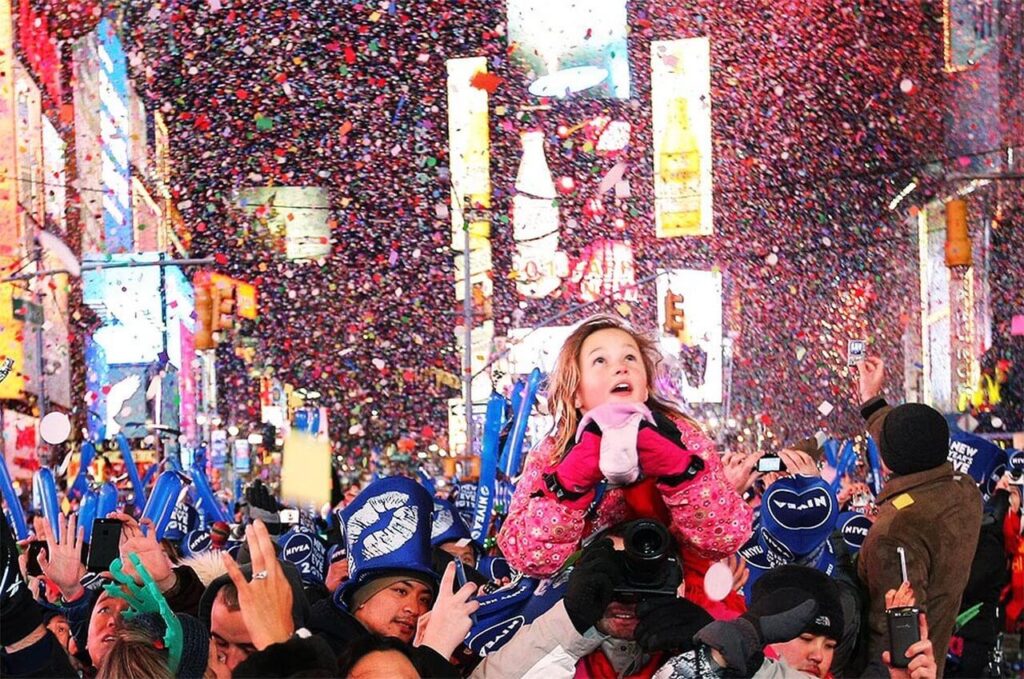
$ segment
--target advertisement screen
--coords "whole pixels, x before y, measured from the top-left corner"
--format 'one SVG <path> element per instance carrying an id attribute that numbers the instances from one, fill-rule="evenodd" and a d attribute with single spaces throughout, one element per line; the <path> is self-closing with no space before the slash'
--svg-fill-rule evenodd
<path id="1" fill-rule="evenodd" d="M 473 86 L 474 79 L 487 72 L 487 62 L 485 56 L 447 60 L 447 83 L 451 189 L 452 248 L 456 250 L 464 250 L 466 237 L 465 217 L 475 204 L 483 208 L 490 207 L 491 192 L 490 181 L 488 95 L 487 90 Z M 491 226 L 487 220 L 471 221 L 468 232 L 471 251 L 486 245 Z"/>
<path id="2" fill-rule="evenodd" d="M 710 71 L 710 49 L 707 37 L 664 41 L 651 41 L 651 87 L 654 161 L 656 236 L 661 237 L 708 235 L 712 234 L 712 163 Z"/>
<path id="3" fill-rule="evenodd" d="M 3 454 L 11 476 L 16 479 L 31 480 L 34 471 L 39 465 L 36 449 L 37 443 L 37 422 L 36 418 L 11 410 L 3 410 Z"/>
<path id="4" fill-rule="evenodd" d="M 79 180 L 83 186 L 95 187 L 103 185 L 102 147 L 100 141 L 100 123 L 99 74 L 100 68 L 96 34 L 92 33 L 73 43 L 72 52 L 74 77 L 72 81 L 74 99 L 75 133 L 75 159 Z M 79 216 L 82 227 L 82 253 L 97 253 L 103 251 L 103 213 L 102 192 L 81 192 Z"/>
<path id="5" fill-rule="evenodd" d="M 44 117 L 42 123 L 43 160 L 45 183 L 43 187 L 44 191 L 46 223 L 56 229 L 57 233 L 64 233 L 67 227 L 65 211 L 66 197 L 66 171 L 65 166 L 66 144 L 50 121 Z"/>
<path id="6" fill-rule="evenodd" d="M 289 260 L 307 260 L 325 257 L 331 252 L 330 233 L 330 204 L 327 190 L 319 187 L 266 187 L 241 189 L 238 193 L 236 204 L 253 222 L 253 228 L 256 233 L 266 234 L 276 240 L 284 239 L 286 246 L 286 255 Z"/>
<path id="7" fill-rule="evenodd" d="M 83 270 L 83 301 L 103 319 L 103 325 L 94 332 L 94 340 L 104 348 L 107 362 L 112 365 L 151 362 L 164 350 L 164 336 L 161 310 L 160 267 L 151 266 Z M 154 253 L 112 255 L 106 261 L 113 263 L 133 261 L 140 262 L 156 262 L 159 255 Z"/>
<path id="8" fill-rule="evenodd" d="M 99 72 L 101 163 L 102 183 L 105 190 L 103 196 L 104 235 L 106 251 L 116 253 L 134 250 L 131 211 L 129 142 L 131 135 L 128 106 L 128 82 L 126 57 L 120 38 L 114 25 L 109 19 L 103 18 L 96 29 Z"/>
<path id="9" fill-rule="evenodd" d="M 946 226 L 943 209 L 940 204 L 932 204 L 918 213 L 921 299 L 923 386 L 923 401 L 944 413 L 954 410 L 954 396 L 952 392 L 953 372 L 952 362 L 949 273 L 945 265 L 945 249 Z"/>
<path id="10" fill-rule="evenodd" d="M 557 354 L 575 326 L 553 326 L 536 329 L 522 328 L 509 330 L 508 343 L 510 349 L 508 354 L 509 372 L 514 375 L 527 375 L 536 367 L 548 375 L 553 370 Z"/>
<path id="11" fill-rule="evenodd" d="M 665 379 L 658 385 L 668 396 L 691 403 L 717 403 L 722 401 L 722 345 L 723 337 L 722 304 L 723 297 L 721 272 L 682 269 L 668 271 L 657 279 L 660 337 L 660 345 L 666 371 Z"/>
<path id="12" fill-rule="evenodd" d="M 530 93 L 539 97 L 564 97 L 574 95 L 595 98 L 630 98 L 630 72 L 627 47 L 627 14 L 625 0 L 507 0 L 508 43 L 513 46 L 513 57 L 526 73 Z"/>

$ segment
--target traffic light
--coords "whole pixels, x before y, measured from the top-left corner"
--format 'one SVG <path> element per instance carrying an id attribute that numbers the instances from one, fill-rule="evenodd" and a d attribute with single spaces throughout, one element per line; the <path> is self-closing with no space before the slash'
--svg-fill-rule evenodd
<path id="1" fill-rule="evenodd" d="M 211 285 L 208 273 L 202 272 L 195 275 L 193 280 L 195 297 L 196 323 L 196 331 L 194 337 L 194 349 L 204 351 L 214 349 L 216 345 L 212 334 L 213 330 L 212 317 L 213 306 L 211 296 Z"/>
<path id="2" fill-rule="evenodd" d="M 666 333 L 677 336 L 681 338 L 685 334 L 686 328 L 685 312 L 684 307 L 684 295 L 668 291 L 665 298 L 665 320 L 664 329 Z"/>
<path id="3" fill-rule="evenodd" d="M 220 280 L 214 276 L 210 287 L 212 305 L 211 324 L 211 330 L 216 333 L 225 330 L 231 330 L 234 326 L 235 296 L 235 287 L 230 281 Z"/>

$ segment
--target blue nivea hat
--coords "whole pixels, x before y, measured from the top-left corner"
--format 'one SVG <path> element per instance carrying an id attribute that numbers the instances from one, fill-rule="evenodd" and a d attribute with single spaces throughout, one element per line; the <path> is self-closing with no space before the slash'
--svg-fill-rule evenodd
<path id="1" fill-rule="evenodd" d="M 761 525 L 769 537 L 780 543 L 797 558 L 812 553 L 827 540 L 835 526 L 838 513 L 838 503 L 834 492 L 830 485 L 817 476 L 796 475 L 779 479 L 766 489 L 761 505 L 760 518 Z"/>
<path id="2" fill-rule="evenodd" d="M 342 512 L 343 523 L 348 553 L 350 579 L 338 591 L 342 601 L 347 603 L 354 591 L 373 578 L 397 572 L 418 574 L 436 587 L 439 577 L 432 569 L 432 549 L 430 541 L 433 499 L 427 491 L 414 480 L 402 477 L 390 477 L 375 481 L 366 487 Z"/>
<path id="3" fill-rule="evenodd" d="M 189 557 L 207 551 L 211 548 L 211 539 L 209 531 L 197 529 L 187 533 L 181 541 L 180 547 L 183 557 Z"/>
<path id="4" fill-rule="evenodd" d="M 738 553 L 747 563 L 749 577 L 743 588 L 748 605 L 751 599 L 754 583 L 766 573 L 777 567 L 787 564 L 797 564 L 812 567 L 830 576 L 836 568 L 836 558 L 831 544 L 827 539 L 821 543 L 810 553 L 800 556 L 793 554 L 786 545 L 778 540 L 762 526 L 757 528 L 752 536 L 740 549 Z"/>
<path id="5" fill-rule="evenodd" d="M 164 538 L 174 541 L 179 541 L 183 539 L 185 535 L 197 528 L 199 520 L 198 513 L 194 507 L 185 503 L 178 503 L 173 512 L 163 533 Z"/>
<path id="6" fill-rule="evenodd" d="M 444 500 L 434 498 L 433 505 L 431 532 L 431 544 L 435 547 L 444 543 L 453 541 L 466 540 L 466 544 L 471 543 L 471 534 L 461 516 L 452 504 Z"/>
<path id="7" fill-rule="evenodd" d="M 478 559 L 477 570 L 490 580 L 496 582 L 506 578 L 512 578 L 515 574 L 512 568 L 505 557 L 491 556 L 482 556 Z"/>
<path id="8" fill-rule="evenodd" d="M 326 576 L 326 546 L 319 536 L 296 526 L 280 536 L 277 541 L 281 548 L 281 558 L 295 565 L 304 582 L 323 583 Z"/>
<path id="9" fill-rule="evenodd" d="M 870 518 L 863 514 L 858 512 L 847 511 L 840 513 L 837 522 L 837 526 L 841 533 L 844 542 L 851 554 L 855 554 L 859 552 L 867 536 L 867 534 L 873 522 Z"/>
<path id="10" fill-rule="evenodd" d="M 970 475 L 978 485 L 986 502 L 990 499 L 998 482 L 1007 468 L 1009 459 L 1007 452 L 988 440 L 970 433 L 959 431 L 950 431 L 948 459 L 956 472 Z"/>

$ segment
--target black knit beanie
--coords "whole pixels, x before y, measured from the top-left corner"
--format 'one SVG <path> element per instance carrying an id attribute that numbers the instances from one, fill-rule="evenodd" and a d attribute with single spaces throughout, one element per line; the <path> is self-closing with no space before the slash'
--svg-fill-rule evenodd
<path id="1" fill-rule="evenodd" d="M 946 463 L 949 449 L 949 430 L 947 422 L 939 412 L 925 404 L 909 403 L 895 407 L 885 415 L 878 445 L 881 456 L 886 466 L 896 474 L 903 475 L 934 469 Z"/>
<path id="2" fill-rule="evenodd" d="M 841 640 L 845 622 L 840 597 L 840 591 L 835 581 L 823 572 L 811 567 L 792 564 L 785 564 L 771 569 L 755 582 L 751 595 L 752 602 L 773 591 L 785 588 L 794 588 L 806 592 L 817 602 L 819 607 L 815 618 L 802 632 L 826 637 L 837 641 Z"/>

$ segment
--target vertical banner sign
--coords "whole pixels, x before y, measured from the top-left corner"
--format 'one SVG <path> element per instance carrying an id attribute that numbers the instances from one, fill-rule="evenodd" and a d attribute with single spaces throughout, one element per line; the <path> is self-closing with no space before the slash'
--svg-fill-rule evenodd
<path id="1" fill-rule="evenodd" d="M 17 152 L 17 138 L 15 133 L 14 54 L 10 0 L 0 0 L 0 270 L 8 271 L 21 254 L 14 245 L 22 242 L 18 217 L 16 172 Z M 5 375 L 0 382 L 0 398 L 9 399 L 21 398 L 24 387 L 24 355 L 21 339 L 23 323 L 14 319 L 13 310 L 13 285 L 0 285 L 0 375 Z"/>
<path id="2" fill-rule="evenodd" d="M 694 38 L 651 42 L 652 113 L 654 152 L 655 209 L 656 236 L 661 237 L 708 235 L 712 234 L 712 157 L 711 134 L 710 61 L 709 42 L 707 38 Z"/>
<path id="3" fill-rule="evenodd" d="M 130 138 L 128 107 L 128 87 L 126 57 L 120 38 L 114 25 L 109 18 L 103 18 L 96 29 L 100 67 L 99 73 L 101 124 L 100 137 L 102 152 L 103 211 L 105 248 L 108 253 L 130 252 L 134 249 L 131 207 L 129 149 L 128 143 Z"/>
<path id="4" fill-rule="evenodd" d="M 490 233 L 490 222 L 486 219 L 474 220 L 469 203 L 488 210 L 491 205 L 491 189 L 489 175 L 489 140 L 488 91 L 473 84 L 487 74 L 487 64 L 485 56 L 447 60 L 447 85 L 451 191 L 452 249 L 459 251 L 464 250 L 466 221 L 468 216 L 469 222 L 471 251 L 487 245 Z"/>

